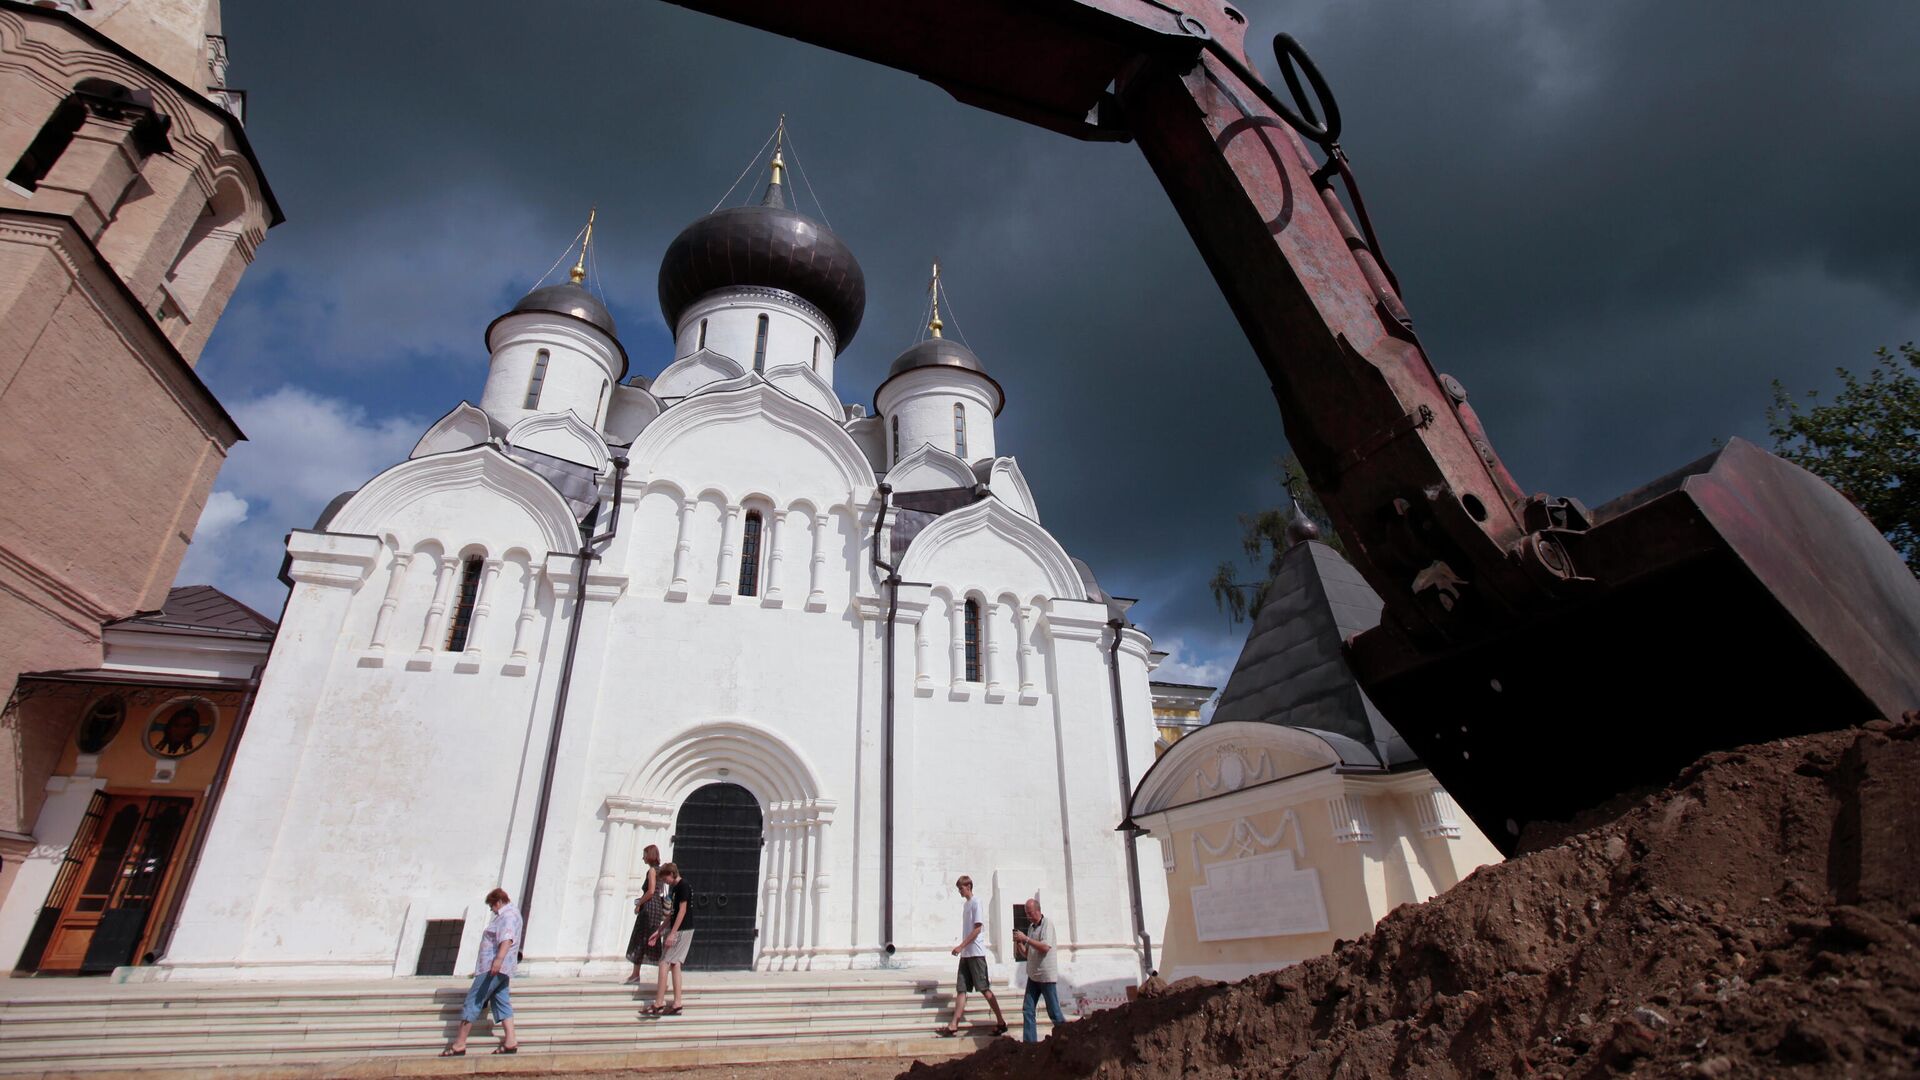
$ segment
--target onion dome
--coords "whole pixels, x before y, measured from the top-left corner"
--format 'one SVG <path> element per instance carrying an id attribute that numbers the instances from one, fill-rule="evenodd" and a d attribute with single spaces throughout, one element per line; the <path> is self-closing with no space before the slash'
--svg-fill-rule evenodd
<path id="1" fill-rule="evenodd" d="M 698 299 L 715 290 L 747 286 L 773 289 L 792 294 L 819 311 L 834 328 L 836 353 L 844 351 L 857 332 L 864 313 L 865 291 L 864 274 L 849 248 L 829 229 L 787 206 L 780 174 L 783 166 L 776 153 L 772 179 L 760 205 L 727 208 L 701 218 L 683 230 L 670 245 L 663 260 L 658 279 L 659 303 L 669 327 L 677 328 L 681 314 Z"/>
<path id="2" fill-rule="evenodd" d="M 614 320 L 606 305 L 579 282 L 568 281 L 536 288 L 519 300 L 511 309 L 494 320 L 487 328 L 486 339 L 490 350 L 493 329 L 501 322 L 514 315 L 530 313 L 554 314 L 576 319 L 593 327 L 607 336 L 619 353 L 622 378 L 628 365 L 627 353 L 618 339 Z"/>

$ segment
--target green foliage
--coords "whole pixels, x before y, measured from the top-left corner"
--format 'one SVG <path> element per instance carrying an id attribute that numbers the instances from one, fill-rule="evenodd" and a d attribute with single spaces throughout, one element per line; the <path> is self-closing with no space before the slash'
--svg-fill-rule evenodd
<path id="1" fill-rule="evenodd" d="M 1220 562 L 1208 585 L 1218 608 L 1227 614 L 1233 624 L 1257 617 L 1265 602 L 1286 545 L 1285 533 L 1294 513 L 1289 502 L 1252 513 L 1239 514 L 1242 531 L 1241 543 L 1248 566 L 1258 573 L 1257 580 L 1239 580 L 1240 568 L 1233 560 Z M 1344 554 L 1342 543 L 1330 524 L 1324 507 L 1307 482 L 1296 456 L 1290 455 L 1276 462 L 1278 483 L 1292 491 L 1304 513 L 1319 527 L 1320 539 Z"/>
<path id="2" fill-rule="evenodd" d="M 1910 342 L 1893 351 L 1883 347 L 1875 352 L 1876 363 L 1863 378 L 1843 368 L 1836 370 L 1843 389 L 1828 403 L 1817 403 L 1817 392 L 1807 391 L 1804 404 L 1794 399 L 1777 379 L 1773 383 L 1774 401 L 1767 414 L 1776 453 L 1820 476 L 1853 502 L 1881 531 L 1920 577 L 1920 349 Z"/>

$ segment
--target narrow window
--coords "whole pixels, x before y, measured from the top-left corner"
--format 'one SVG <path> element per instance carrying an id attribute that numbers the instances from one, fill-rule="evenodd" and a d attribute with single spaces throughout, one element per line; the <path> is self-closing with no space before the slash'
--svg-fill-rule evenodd
<path id="1" fill-rule="evenodd" d="M 899 418 L 897 415 L 890 419 L 891 427 L 891 437 L 892 461 L 897 463 L 900 457 L 900 441 Z"/>
<path id="2" fill-rule="evenodd" d="M 699 324 L 697 349 L 704 349 L 706 345 L 708 323 L 708 319 L 702 319 Z"/>
<path id="3" fill-rule="evenodd" d="M 605 408 L 609 401 L 609 396 L 610 385 L 607 380 L 603 379 L 602 386 L 597 403 L 594 424 L 597 428 L 605 412 Z"/>
<path id="4" fill-rule="evenodd" d="M 9 182 L 28 192 L 34 192 L 68 147 L 87 116 L 86 107 L 74 97 L 69 97 L 58 106 L 7 176 Z"/>
<path id="5" fill-rule="evenodd" d="M 764 372 L 769 332 L 769 316 L 761 315 L 758 319 L 758 327 L 754 361 L 754 370 L 758 372 Z"/>
<path id="6" fill-rule="evenodd" d="M 977 601 L 969 597 L 965 602 L 964 630 L 965 638 L 965 681 L 981 681 L 980 659 L 981 629 L 981 610 Z"/>
<path id="7" fill-rule="evenodd" d="M 965 413 L 963 404 L 955 403 L 954 408 L 954 423 L 955 453 L 964 460 L 968 458 L 966 423 Z"/>
<path id="8" fill-rule="evenodd" d="M 550 357 L 549 350 L 542 349 L 538 351 L 535 364 L 530 377 L 524 404 L 525 409 L 532 410 L 538 407 L 542 388 Z"/>
<path id="9" fill-rule="evenodd" d="M 762 516 L 757 510 L 747 513 L 743 528 L 738 596 L 757 596 L 757 585 L 762 525 Z"/>
<path id="10" fill-rule="evenodd" d="M 452 620 L 446 647 L 447 651 L 462 652 L 467 648 L 469 627 L 477 598 L 483 564 L 483 560 L 477 556 L 468 558 L 465 562 L 459 590 L 458 604 Z"/>
<path id="11" fill-rule="evenodd" d="M 820 349 L 821 339 L 817 336 L 813 337 L 812 356 L 812 368 L 817 374 L 819 369 Z"/>

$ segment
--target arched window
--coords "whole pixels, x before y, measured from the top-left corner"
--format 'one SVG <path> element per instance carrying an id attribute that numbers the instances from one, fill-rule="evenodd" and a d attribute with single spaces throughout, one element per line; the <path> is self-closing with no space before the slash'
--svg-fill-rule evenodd
<path id="1" fill-rule="evenodd" d="M 75 97 L 68 97 L 58 106 L 8 174 L 7 181 L 28 192 L 33 192 L 68 148 L 87 115 L 86 107 Z"/>
<path id="2" fill-rule="evenodd" d="M 698 335 L 697 348 L 704 349 L 706 345 L 708 323 L 708 319 L 702 319 L 699 324 Z"/>
<path id="3" fill-rule="evenodd" d="M 964 623 L 965 645 L 965 681 L 981 681 L 980 650 L 982 638 L 981 611 L 979 603 L 975 599 L 969 598 L 965 601 Z"/>
<path id="4" fill-rule="evenodd" d="M 757 596 L 762 526 L 762 517 L 759 511 L 751 511 L 746 516 L 743 528 L 738 596 Z"/>
<path id="5" fill-rule="evenodd" d="M 819 369 L 820 350 L 821 340 L 817 335 L 813 338 L 812 355 L 812 369 L 817 373 Z"/>
<path id="6" fill-rule="evenodd" d="M 900 434 L 899 419 L 897 415 L 890 418 L 891 432 L 891 448 L 892 454 L 891 461 L 897 463 L 900 458 Z"/>
<path id="7" fill-rule="evenodd" d="M 955 453 L 964 460 L 968 458 L 966 422 L 964 406 L 957 402 L 954 406 L 954 425 Z"/>
<path id="8" fill-rule="evenodd" d="M 531 373 L 523 407 L 528 410 L 538 409 L 542 387 L 551 355 L 548 350 L 542 349 L 537 352 L 536 361 Z"/>
<path id="9" fill-rule="evenodd" d="M 468 632 L 479 589 L 483 560 L 476 555 L 465 559 L 459 591 L 458 602 L 450 627 L 446 650 L 454 652 L 466 651 L 468 643 Z"/>
<path id="10" fill-rule="evenodd" d="M 764 314 L 758 317 L 758 327 L 753 368 L 758 372 L 764 372 L 769 333 L 769 317 Z"/>

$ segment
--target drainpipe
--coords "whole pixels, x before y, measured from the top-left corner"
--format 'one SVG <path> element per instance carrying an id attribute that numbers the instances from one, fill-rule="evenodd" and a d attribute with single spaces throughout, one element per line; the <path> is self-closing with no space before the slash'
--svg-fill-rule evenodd
<path id="1" fill-rule="evenodd" d="M 895 954 L 893 897 L 894 883 L 894 763 L 893 740 L 895 697 L 895 653 L 894 632 L 898 606 L 898 591 L 901 581 L 895 566 L 881 557 L 880 547 L 892 488 L 884 482 L 879 485 L 880 507 L 872 539 L 872 562 L 887 573 L 882 583 L 888 588 L 889 598 L 883 637 L 883 682 L 881 748 L 882 876 L 882 934 L 884 953 L 890 957 Z"/>
<path id="2" fill-rule="evenodd" d="M 1118 662 L 1118 654 L 1125 623 L 1116 617 L 1107 623 L 1112 635 L 1108 659 L 1116 741 L 1118 774 L 1122 811 L 1131 826 L 1130 807 L 1132 793 Z M 1142 951 L 1142 982 L 1153 976 L 1153 955 L 1151 938 L 1146 928 L 1141 896 L 1141 884 L 1137 845 L 1138 827 L 1125 827 L 1124 833 L 1132 920 L 1136 939 Z"/>
<path id="3" fill-rule="evenodd" d="M 585 591 L 590 564 L 599 558 L 598 551 L 614 537 L 618 527 L 627 459 L 614 456 L 615 479 L 612 510 L 606 532 L 584 539 L 577 554 L 578 566 L 574 590 L 575 604 L 564 653 L 550 729 L 532 836 L 519 908 L 524 921 L 530 918 L 532 899 L 548 816 L 564 715 L 569 698 L 570 685 L 584 616 Z"/>

